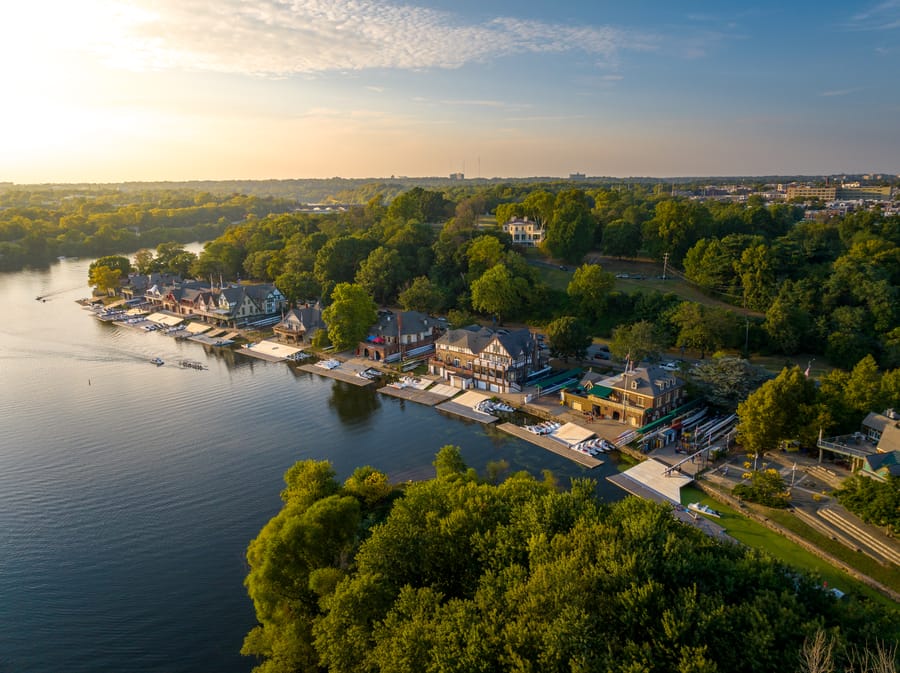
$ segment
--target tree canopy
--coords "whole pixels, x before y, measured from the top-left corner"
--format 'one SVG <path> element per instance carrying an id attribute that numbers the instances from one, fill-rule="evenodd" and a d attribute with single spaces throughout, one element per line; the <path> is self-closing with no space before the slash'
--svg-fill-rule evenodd
<path id="1" fill-rule="evenodd" d="M 349 283 L 340 283 L 334 288 L 331 304 L 323 310 L 322 317 L 327 326 L 328 337 L 332 344 L 340 351 L 354 346 L 362 340 L 377 318 L 377 306 L 371 297 L 362 286 Z"/>
<path id="2" fill-rule="evenodd" d="M 520 472 L 495 485 L 482 480 L 461 460 L 458 447 L 444 447 L 435 461 L 438 478 L 389 489 L 378 471 L 364 467 L 340 485 L 330 464 L 312 461 L 300 462 L 287 472 L 282 509 L 249 545 L 247 585 L 259 623 L 247 636 L 242 652 L 259 658 L 258 673 L 328 671 L 332 673 L 454 671 L 607 671 L 656 673 L 714 671 L 745 673 L 798 670 L 803 641 L 823 628 L 834 634 L 839 658 L 843 647 L 863 642 L 874 633 L 890 643 L 900 635 L 898 615 L 874 604 L 839 602 L 817 580 L 747 548 L 722 543 L 675 520 L 667 507 L 630 497 L 611 505 L 596 500 L 591 482 L 576 479 L 568 490 L 558 491 L 550 478 L 540 482 Z"/>

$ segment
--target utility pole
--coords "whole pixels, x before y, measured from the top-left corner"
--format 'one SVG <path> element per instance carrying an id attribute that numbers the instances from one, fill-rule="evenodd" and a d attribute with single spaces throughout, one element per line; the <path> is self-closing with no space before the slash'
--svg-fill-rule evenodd
<path id="1" fill-rule="evenodd" d="M 664 266 L 662 279 L 666 281 L 667 275 L 667 264 L 669 256 L 669 252 L 665 252 L 664 255 Z"/>

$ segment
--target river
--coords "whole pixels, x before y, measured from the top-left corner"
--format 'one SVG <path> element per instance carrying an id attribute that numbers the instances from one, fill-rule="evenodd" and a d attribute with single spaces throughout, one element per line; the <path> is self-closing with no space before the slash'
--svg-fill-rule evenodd
<path id="1" fill-rule="evenodd" d="M 87 260 L 66 259 L 48 268 L 0 275 L 0 513 L 0 673 L 190 672 L 247 672 L 256 662 L 239 654 L 243 636 L 256 622 L 243 586 L 246 545 L 279 508 L 283 474 L 295 461 L 310 458 L 330 460 L 341 480 L 359 465 L 373 465 L 397 481 L 433 477 L 433 455 L 446 443 L 459 445 L 467 463 L 482 472 L 489 461 L 506 459 L 514 470 L 553 470 L 563 484 L 576 475 L 597 478 L 600 496 L 616 500 L 622 494 L 602 478 L 616 469 L 610 462 L 589 472 L 570 461 L 481 425 L 443 415 L 435 410 L 297 370 L 286 363 L 266 363 L 229 352 L 206 351 L 202 345 L 99 322 L 74 301 L 87 294 Z M 184 358 L 202 361 L 209 369 L 198 371 L 167 364 Z M 167 365 L 157 368 L 148 361 L 158 355 Z"/>

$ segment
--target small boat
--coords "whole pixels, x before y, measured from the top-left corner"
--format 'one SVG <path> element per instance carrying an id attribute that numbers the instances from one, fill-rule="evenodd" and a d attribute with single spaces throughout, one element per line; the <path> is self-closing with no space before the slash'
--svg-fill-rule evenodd
<path id="1" fill-rule="evenodd" d="M 687 507 L 691 510 L 697 512 L 710 516 L 717 518 L 721 517 L 720 513 L 705 505 L 698 502 L 690 503 Z"/>
<path id="2" fill-rule="evenodd" d="M 151 364 L 153 364 L 157 366 L 161 366 L 164 365 L 164 361 L 160 358 L 156 357 L 150 360 Z"/>

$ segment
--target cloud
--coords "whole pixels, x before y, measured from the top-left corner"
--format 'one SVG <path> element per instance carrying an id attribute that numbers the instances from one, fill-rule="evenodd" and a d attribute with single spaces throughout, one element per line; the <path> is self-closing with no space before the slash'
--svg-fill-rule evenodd
<path id="1" fill-rule="evenodd" d="M 121 18 L 118 32 L 93 45 L 94 51 L 104 55 L 109 64 L 132 69 L 178 69 L 275 76 L 383 68 L 404 69 L 454 69 L 473 62 L 482 62 L 520 54 L 548 54 L 581 51 L 611 61 L 620 50 L 647 48 L 648 38 L 607 26 L 564 25 L 501 16 L 484 23 L 468 23 L 462 16 L 416 6 L 363 0 L 108 0 L 109 9 Z"/>
<path id="2" fill-rule="evenodd" d="M 522 54 L 555 54 L 579 51 L 610 60 L 621 50 L 646 48 L 648 38 L 607 26 L 565 25 L 500 16 L 484 23 L 470 23 L 459 15 L 421 7 L 364 0 L 131 0 L 128 13 L 119 12 L 118 30 L 91 46 L 111 64 L 131 69 L 178 69 L 284 77 L 302 74 L 382 68 L 409 69 L 454 69 L 473 62 L 482 62 Z M 122 5 L 109 0 L 109 8 Z"/>
<path id="3" fill-rule="evenodd" d="M 890 30 L 900 28 L 900 0 L 886 0 L 852 16 L 848 23 L 848 27 L 857 30 Z"/>
<path id="4" fill-rule="evenodd" d="M 826 97 L 837 97 L 849 95 L 857 92 L 861 90 L 860 88 L 850 88 L 848 89 L 834 90 L 830 90 L 822 92 L 819 96 Z"/>

